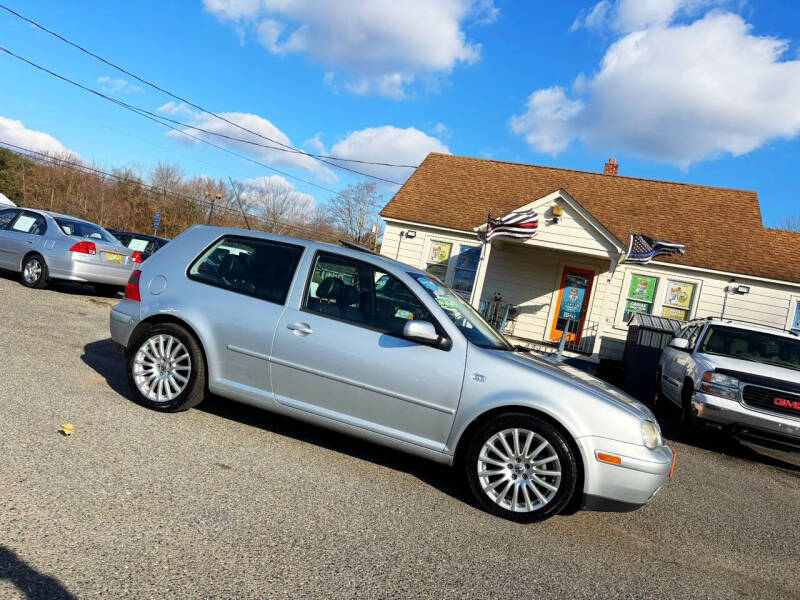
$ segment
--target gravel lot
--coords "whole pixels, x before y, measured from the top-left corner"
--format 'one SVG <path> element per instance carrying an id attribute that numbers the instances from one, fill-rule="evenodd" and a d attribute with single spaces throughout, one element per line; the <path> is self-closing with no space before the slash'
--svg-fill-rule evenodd
<path id="1" fill-rule="evenodd" d="M 679 458 L 675 478 L 648 506 L 632 514 L 577 513 L 527 527 L 489 516 L 472 505 L 450 469 L 267 413 L 216 399 L 178 416 L 144 410 L 129 399 L 121 358 L 112 352 L 106 319 L 114 299 L 94 297 L 91 288 L 65 287 L 42 291 L 24 289 L 11 275 L 0 280 L 0 598 L 380 597 L 693 598 L 800 598 L 800 571 L 796 566 L 800 544 L 800 471 L 795 465 L 714 439 L 700 447 L 674 443 Z M 73 422 L 76 434 L 66 438 L 56 432 L 62 422 Z"/>

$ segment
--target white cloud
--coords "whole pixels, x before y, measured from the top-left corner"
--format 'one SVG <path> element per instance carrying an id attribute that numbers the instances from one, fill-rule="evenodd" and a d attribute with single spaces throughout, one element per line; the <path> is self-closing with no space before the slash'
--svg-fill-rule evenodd
<path id="1" fill-rule="evenodd" d="M 786 41 L 752 34 L 751 27 L 738 15 L 714 11 L 688 25 L 657 25 L 625 35 L 608 49 L 596 74 L 589 78 L 579 78 L 574 90 L 585 95 L 580 99 L 569 99 L 561 87 L 535 91 L 529 98 L 525 111 L 511 118 L 511 129 L 526 139 L 535 151 L 558 152 L 572 139 L 578 138 L 589 146 L 613 152 L 619 149 L 685 167 L 693 162 L 726 153 L 737 155 L 752 151 L 771 139 L 795 137 L 800 131 L 800 60 L 781 60 L 789 45 Z"/>
<path id="2" fill-rule="evenodd" d="M 413 127 L 403 129 L 391 126 L 383 126 L 353 131 L 331 148 L 330 154 L 339 158 L 358 159 L 397 164 L 417 165 L 431 152 L 449 153 L 448 147 L 439 140 Z M 409 177 L 414 169 L 359 164 L 341 163 L 378 177 L 402 183 Z"/>
<path id="3" fill-rule="evenodd" d="M 166 114 L 184 116 L 193 116 L 197 114 L 190 106 L 183 102 L 169 101 L 157 108 L 157 111 Z"/>
<path id="4" fill-rule="evenodd" d="M 247 179 L 243 182 L 246 190 L 242 192 L 243 197 L 247 197 L 248 193 L 253 194 L 247 188 L 265 191 L 270 190 L 274 191 L 279 190 L 291 195 L 292 200 L 297 204 L 299 209 L 306 211 L 313 209 L 316 203 L 313 195 L 296 190 L 294 185 L 282 176 L 276 174 L 274 175 Z"/>
<path id="5" fill-rule="evenodd" d="M 346 79 L 345 88 L 356 94 L 374 94 L 395 98 L 404 98 L 411 83 L 420 78 L 433 78 L 449 72 L 458 64 L 473 64 L 480 56 L 480 44 L 468 40 L 463 28 L 465 22 L 490 23 L 497 19 L 498 11 L 492 0 L 365 0 L 351 0 L 346 3 L 333 0 L 204 0 L 205 9 L 222 20 L 253 28 L 261 44 L 272 53 L 282 55 L 298 52 L 306 53 L 315 61 L 327 66 L 326 81 L 332 83 L 331 69 L 343 71 Z"/>
<path id="6" fill-rule="evenodd" d="M 581 10 L 570 28 L 571 32 L 581 27 L 589 29 L 596 29 L 609 27 L 621 33 L 626 33 L 647 28 L 656 25 L 664 25 L 670 23 L 678 17 L 695 15 L 701 11 L 710 7 L 731 4 L 734 0 L 615 0 L 600 0 L 593 8 Z"/>
<path id="7" fill-rule="evenodd" d="M 46 154 L 57 155 L 71 154 L 77 156 L 77 154 L 67 148 L 54 137 L 46 133 L 26 128 L 21 121 L 0 116 L 0 141 L 6 142 L 27 149 Z"/>
<path id="8" fill-rule="evenodd" d="M 195 113 L 189 124 L 212 133 L 224 135 L 246 141 L 234 141 L 186 128 L 187 133 L 253 156 L 273 166 L 296 168 L 312 173 L 321 180 L 327 182 L 336 181 L 337 177 L 328 167 L 309 156 L 300 153 L 284 151 L 277 149 L 292 145 L 290 138 L 267 119 L 255 114 L 236 112 L 217 113 L 232 123 L 228 123 L 204 113 Z M 193 144 L 199 142 L 177 131 L 169 131 L 167 135 L 182 142 Z M 244 131 L 235 125 L 253 132 Z M 273 142 L 263 138 L 270 138 Z"/>
<path id="9" fill-rule="evenodd" d="M 129 82 L 122 78 L 115 78 L 107 76 L 101 76 L 96 79 L 100 86 L 101 90 L 108 93 L 131 92 L 141 92 L 142 88 Z"/>

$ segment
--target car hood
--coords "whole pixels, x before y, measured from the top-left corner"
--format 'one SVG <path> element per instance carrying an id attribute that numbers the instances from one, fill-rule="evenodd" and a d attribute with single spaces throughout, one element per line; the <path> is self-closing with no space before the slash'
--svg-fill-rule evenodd
<path id="1" fill-rule="evenodd" d="M 543 371 L 591 394 L 613 405 L 617 406 L 639 418 L 647 420 L 655 421 L 655 417 L 649 408 L 620 389 L 598 378 L 565 363 L 526 352 L 505 352 L 501 351 L 505 359 L 513 362 L 525 368 Z"/>
<path id="2" fill-rule="evenodd" d="M 800 384 L 800 371 L 784 367 L 731 357 L 708 354 L 702 354 L 702 357 L 708 365 L 716 369 L 722 369 L 761 376 L 779 380 L 790 381 L 794 383 Z"/>

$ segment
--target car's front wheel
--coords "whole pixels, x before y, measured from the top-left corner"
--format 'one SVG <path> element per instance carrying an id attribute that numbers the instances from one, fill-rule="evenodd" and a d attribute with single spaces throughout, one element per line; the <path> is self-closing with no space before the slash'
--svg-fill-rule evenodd
<path id="1" fill-rule="evenodd" d="M 479 504 L 490 513 L 519 522 L 540 521 L 558 513 L 567 505 L 575 491 L 578 469 L 575 455 L 563 434 L 548 422 L 532 415 L 521 413 L 508 413 L 494 417 L 479 428 L 469 442 L 462 465 L 470 489 Z"/>
<path id="2" fill-rule="evenodd" d="M 197 341 L 184 327 L 173 323 L 163 323 L 150 328 L 146 328 L 135 336 L 131 341 L 127 355 L 127 373 L 129 386 L 139 403 L 158 411 L 167 412 L 177 412 L 185 410 L 202 402 L 205 396 L 206 378 L 204 357 Z"/>
<path id="3" fill-rule="evenodd" d="M 22 267 L 20 277 L 22 284 L 30 288 L 42 289 L 48 286 L 48 273 L 46 264 L 43 258 L 37 254 L 33 254 L 25 258 Z"/>

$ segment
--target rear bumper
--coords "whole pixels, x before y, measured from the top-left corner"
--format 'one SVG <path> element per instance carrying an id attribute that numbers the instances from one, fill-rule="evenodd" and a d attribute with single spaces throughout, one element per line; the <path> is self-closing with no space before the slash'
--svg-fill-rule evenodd
<path id="1" fill-rule="evenodd" d="M 138 321 L 139 311 L 138 303 L 124 299 L 111 309 L 109 317 L 109 326 L 112 340 L 114 344 L 114 349 L 123 353 L 125 348 L 128 346 L 130 337 Z"/>
<path id="2" fill-rule="evenodd" d="M 135 266 L 135 262 L 127 265 L 109 265 L 93 262 L 85 262 L 72 257 L 71 260 L 65 262 L 62 269 L 52 269 L 50 275 L 54 278 L 82 282 L 125 286 Z"/>
<path id="3" fill-rule="evenodd" d="M 588 436 L 577 439 L 584 461 L 585 471 L 583 509 L 622 512 L 634 510 L 649 502 L 669 479 L 674 465 L 675 454 L 672 450 L 664 445 L 652 450 L 642 445 L 636 445 L 600 437 Z M 612 464 L 598 459 L 598 453 L 606 453 L 620 458 L 619 464 Z"/>
<path id="4" fill-rule="evenodd" d="M 697 418 L 705 422 L 716 424 L 725 431 L 757 443 L 800 452 L 800 420 L 744 406 L 737 401 L 722 398 L 701 392 L 695 392 L 692 399 L 692 409 Z"/>

